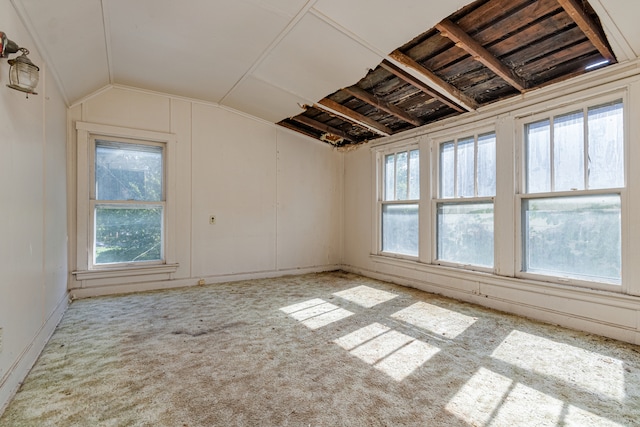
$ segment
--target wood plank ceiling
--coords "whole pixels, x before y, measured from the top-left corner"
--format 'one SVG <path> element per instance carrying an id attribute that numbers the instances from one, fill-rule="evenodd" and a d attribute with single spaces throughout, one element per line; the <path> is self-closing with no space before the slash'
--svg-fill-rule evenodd
<path id="1" fill-rule="evenodd" d="M 478 0 L 443 20 L 434 27 L 389 54 L 385 60 L 353 86 L 340 89 L 312 105 L 304 105 L 302 114 L 283 120 L 278 124 L 339 147 L 355 145 L 397 133 L 476 109 L 481 106 L 582 74 L 590 70 L 615 63 L 616 59 L 607 41 L 597 16 L 586 0 Z"/>

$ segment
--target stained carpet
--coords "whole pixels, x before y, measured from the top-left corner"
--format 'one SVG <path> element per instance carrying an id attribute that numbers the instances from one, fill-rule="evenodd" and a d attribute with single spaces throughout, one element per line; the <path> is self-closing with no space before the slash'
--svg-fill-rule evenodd
<path id="1" fill-rule="evenodd" d="M 49 343 L 0 421 L 0 426 L 473 426 L 631 426 L 640 423 L 640 347 L 592 335 L 543 324 L 383 282 L 340 272 L 334 272 L 79 300 L 70 307 Z"/>

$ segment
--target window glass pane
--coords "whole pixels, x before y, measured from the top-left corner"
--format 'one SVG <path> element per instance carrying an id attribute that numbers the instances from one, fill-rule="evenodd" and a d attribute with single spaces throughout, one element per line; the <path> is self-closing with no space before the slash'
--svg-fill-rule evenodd
<path id="1" fill-rule="evenodd" d="M 383 205 L 382 210 L 382 248 L 383 252 L 387 252 L 414 256 L 418 256 L 418 241 L 419 237 L 418 230 L 418 204 L 399 205 L 395 204 L 393 205 Z"/>
<path id="2" fill-rule="evenodd" d="M 459 140 L 457 148 L 457 197 L 474 197 L 475 178 L 474 167 L 474 138 L 466 138 L 468 139 Z"/>
<path id="3" fill-rule="evenodd" d="M 577 112 L 554 118 L 554 162 L 555 180 L 554 191 L 580 190 L 584 189 L 584 134 L 583 111 Z"/>
<path id="4" fill-rule="evenodd" d="M 478 141 L 478 156 L 477 163 L 478 187 L 477 196 L 482 197 L 495 196 L 496 188 L 496 142 L 495 133 L 488 134 L 479 136 Z"/>
<path id="5" fill-rule="evenodd" d="M 406 200 L 408 196 L 408 159 L 407 152 L 396 153 L 396 200 Z"/>
<path id="6" fill-rule="evenodd" d="M 550 159 L 550 124 L 549 119 L 535 123 L 527 124 L 525 128 L 527 165 L 526 169 L 527 177 L 526 175 L 527 193 L 533 193 L 546 192 L 551 191 L 551 183 L 550 178 L 551 174 Z"/>
<path id="7" fill-rule="evenodd" d="M 418 200 L 420 197 L 420 189 L 419 180 L 420 176 L 419 161 L 419 150 L 411 150 L 409 156 L 409 199 L 414 200 Z"/>
<path id="8" fill-rule="evenodd" d="M 134 206 L 127 205 L 127 207 L 98 205 L 95 209 L 95 233 L 94 256 L 95 264 L 135 262 L 158 260 L 162 260 L 162 207 Z"/>
<path id="9" fill-rule="evenodd" d="M 619 195 L 601 195 L 597 196 L 567 197 L 544 199 L 534 199 L 523 201 L 524 253 L 524 270 L 557 276 L 614 283 L 620 283 L 621 271 L 621 215 Z"/>
<path id="10" fill-rule="evenodd" d="M 492 203 L 469 203 L 465 204 L 439 204 L 437 211 L 437 251 L 439 260 L 487 267 L 493 267 L 494 259 L 494 246 L 493 233 L 494 227 Z"/>
<path id="11" fill-rule="evenodd" d="M 454 198 L 454 182 L 455 178 L 454 175 L 455 171 L 454 167 L 455 155 L 455 146 L 453 142 L 448 142 L 440 145 L 440 167 L 439 171 L 440 175 L 440 198 Z"/>
<path id="12" fill-rule="evenodd" d="M 125 145 L 100 141 L 96 141 L 95 175 L 96 195 L 96 200 L 125 200 L 148 201 L 159 201 L 163 199 L 162 189 L 163 185 L 162 181 L 163 177 L 162 151 L 161 147 L 129 144 Z"/>
<path id="13" fill-rule="evenodd" d="M 394 190 L 395 182 L 395 154 L 385 155 L 385 168 L 384 177 L 385 181 L 384 188 L 384 200 L 394 200 L 395 198 Z"/>
<path id="14" fill-rule="evenodd" d="M 595 107 L 588 110 L 589 154 L 589 188 L 594 189 L 624 187 L 624 155 L 623 106 L 622 102 L 618 101 L 616 103 Z"/>

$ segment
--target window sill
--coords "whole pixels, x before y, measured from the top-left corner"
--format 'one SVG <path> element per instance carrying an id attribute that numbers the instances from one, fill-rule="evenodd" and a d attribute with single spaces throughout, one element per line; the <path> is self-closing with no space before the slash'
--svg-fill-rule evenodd
<path id="1" fill-rule="evenodd" d="M 171 274 L 176 272 L 180 264 L 174 263 L 176 264 L 167 264 L 148 266 L 139 266 L 120 268 L 93 270 L 81 270 L 72 272 L 72 274 L 76 276 L 76 280 L 83 281 L 88 280 L 105 279 L 126 277 L 159 274 Z"/>
<path id="2" fill-rule="evenodd" d="M 374 263 L 385 264 L 391 266 L 453 279 L 455 283 L 459 281 L 473 284 L 473 290 L 465 290 L 459 285 L 444 286 L 456 291 L 462 291 L 485 297 L 485 286 L 496 287 L 510 293 L 514 291 L 538 294 L 551 297 L 569 298 L 589 302 L 605 303 L 622 308 L 638 310 L 640 301 L 639 296 L 623 293 L 621 288 L 616 291 L 586 287 L 555 282 L 547 282 L 530 278 L 503 276 L 487 272 L 468 270 L 446 266 L 429 264 L 405 259 L 392 258 L 382 255 L 370 254 L 370 258 Z"/>

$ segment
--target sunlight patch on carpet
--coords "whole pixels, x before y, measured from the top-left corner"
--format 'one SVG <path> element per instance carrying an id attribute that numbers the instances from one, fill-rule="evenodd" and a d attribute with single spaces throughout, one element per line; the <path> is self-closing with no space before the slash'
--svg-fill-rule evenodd
<path id="1" fill-rule="evenodd" d="M 455 338 L 462 333 L 469 327 L 474 324 L 477 319 L 460 313 L 423 302 L 418 302 L 391 315 L 392 317 L 433 333 L 444 336 L 451 339 Z"/>
<path id="2" fill-rule="evenodd" d="M 299 321 L 310 329 L 317 329 L 348 317 L 355 314 L 318 298 L 281 308 L 280 310 L 287 314 L 294 319 Z"/>
<path id="3" fill-rule="evenodd" d="M 366 286 L 362 285 L 332 294 L 366 308 L 370 308 L 395 298 L 398 296 L 392 293 Z"/>
<path id="4" fill-rule="evenodd" d="M 511 426 L 520 425 L 525 420 L 536 420 L 536 427 L 554 427 L 559 426 L 564 404 L 562 401 L 523 384 L 516 384 L 510 393 L 504 400 L 498 411 L 488 425 L 491 426 Z"/>
<path id="5" fill-rule="evenodd" d="M 542 337 L 514 330 L 502 342 L 491 355 L 495 358 L 531 372 L 552 377 L 562 381 L 570 386 L 597 393 L 608 399 L 615 399 L 622 402 L 626 397 L 624 363 L 620 360 L 597 353 Z"/>
<path id="6" fill-rule="evenodd" d="M 389 328 L 378 323 L 374 323 L 335 340 L 334 342 L 355 356 L 391 377 L 398 382 L 403 380 L 437 353 L 440 349 Z"/>
<path id="7" fill-rule="evenodd" d="M 337 344 L 346 350 L 351 350 L 360 345 L 390 330 L 390 328 L 378 323 L 374 323 L 335 340 Z"/>
<path id="8" fill-rule="evenodd" d="M 325 303 L 325 301 L 319 298 L 315 298 L 310 300 L 295 304 L 285 307 L 281 308 L 280 310 L 287 314 L 297 312 L 309 308 L 320 305 Z"/>
<path id="9" fill-rule="evenodd" d="M 445 406 L 446 410 L 467 423 L 471 425 L 487 425 L 493 413 L 497 410 L 504 400 L 512 385 L 513 380 L 481 367 L 474 375 L 456 394 Z"/>

